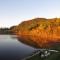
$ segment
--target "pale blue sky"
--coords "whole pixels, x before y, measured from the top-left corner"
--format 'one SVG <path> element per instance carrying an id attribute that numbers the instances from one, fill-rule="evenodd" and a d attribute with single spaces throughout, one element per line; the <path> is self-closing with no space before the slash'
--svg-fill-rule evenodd
<path id="1" fill-rule="evenodd" d="M 39 17 L 49 18 L 60 17 L 60 0 L 0 0 L 0 27 L 10 27 L 10 26 L 18 24 L 23 21 L 26 20 L 34 18 Z"/>

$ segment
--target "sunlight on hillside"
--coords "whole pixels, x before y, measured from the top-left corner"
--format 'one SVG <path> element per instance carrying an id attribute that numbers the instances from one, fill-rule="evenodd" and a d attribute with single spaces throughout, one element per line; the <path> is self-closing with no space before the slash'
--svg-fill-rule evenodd
<path id="1" fill-rule="evenodd" d="M 37 47 L 48 47 L 53 43 L 60 42 L 60 18 L 47 19 L 43 18 L 36 18 L 31 20 L 30 20 L 22 22 L 22 23 L 15 27 L 13 27 L 15 28 L 11 30 L 16 32 L 15 33 L 21 38 L 30 44 L 31 44 L 32 41 L 33 45 L 37 45 Z M 48 46 L 48 44 L 49 44 L 49 45 Z"/>

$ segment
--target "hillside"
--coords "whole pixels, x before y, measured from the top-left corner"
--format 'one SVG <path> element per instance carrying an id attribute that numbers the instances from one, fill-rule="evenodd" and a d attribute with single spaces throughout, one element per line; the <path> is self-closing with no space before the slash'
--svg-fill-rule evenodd
<path id="1" fill-rule="evenodd" d="M 23 42 L 33 46 L 41 48 L 45 47 L 46 48 L 47 47 L 54 46 L 55 43 L 60 43 L 60 18 L 47 19 L 43 18 L 37 18 L 30 20 L 22 22 L 22 23 L 12 29 L 13 32 L 18 35 L 19 39 Z"/>

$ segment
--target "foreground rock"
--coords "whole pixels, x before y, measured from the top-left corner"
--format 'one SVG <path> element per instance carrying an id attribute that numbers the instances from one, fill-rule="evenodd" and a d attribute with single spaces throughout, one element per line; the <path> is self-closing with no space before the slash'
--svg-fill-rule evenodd
<path id="1" fill-rule="evenodd" d="M 57 52 L 57 54 L 59 53 L 60 55 L 60 52 L 56 50 L 43 49 L 37 49 L 33 54 L 21 60 L 38 60 L 36 59 L 41 60 L 45 60 L 43 59 L 47 60 L 46 59 L 48 60 L 50 57 L 51 56 L 53 55 L 53 58 L 50 59 L 53 59 L 54 58 L 54 54 L 55 56 Z M 55 57 L 58 58 L 57 56 Z"/>

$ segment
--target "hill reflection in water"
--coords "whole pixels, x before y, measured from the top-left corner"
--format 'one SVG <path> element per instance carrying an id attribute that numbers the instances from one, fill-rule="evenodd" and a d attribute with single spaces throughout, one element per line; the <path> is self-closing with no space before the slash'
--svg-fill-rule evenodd
<path id="1" fill-rule="evenodd" d="M 19 42 L 21 42 L 25 44 L 35 48 L 38 49 L 45 49 L 43 48 L 48 49 L 52 49 L 59 50 L 60 52 L 60 42 L 49 42 L 51 43 L 47 44 L 51 46 L 41 47 L 37 45 L 40 45 L 33 41 L 26 40 L 19 38 L 17 38 Z"/>

